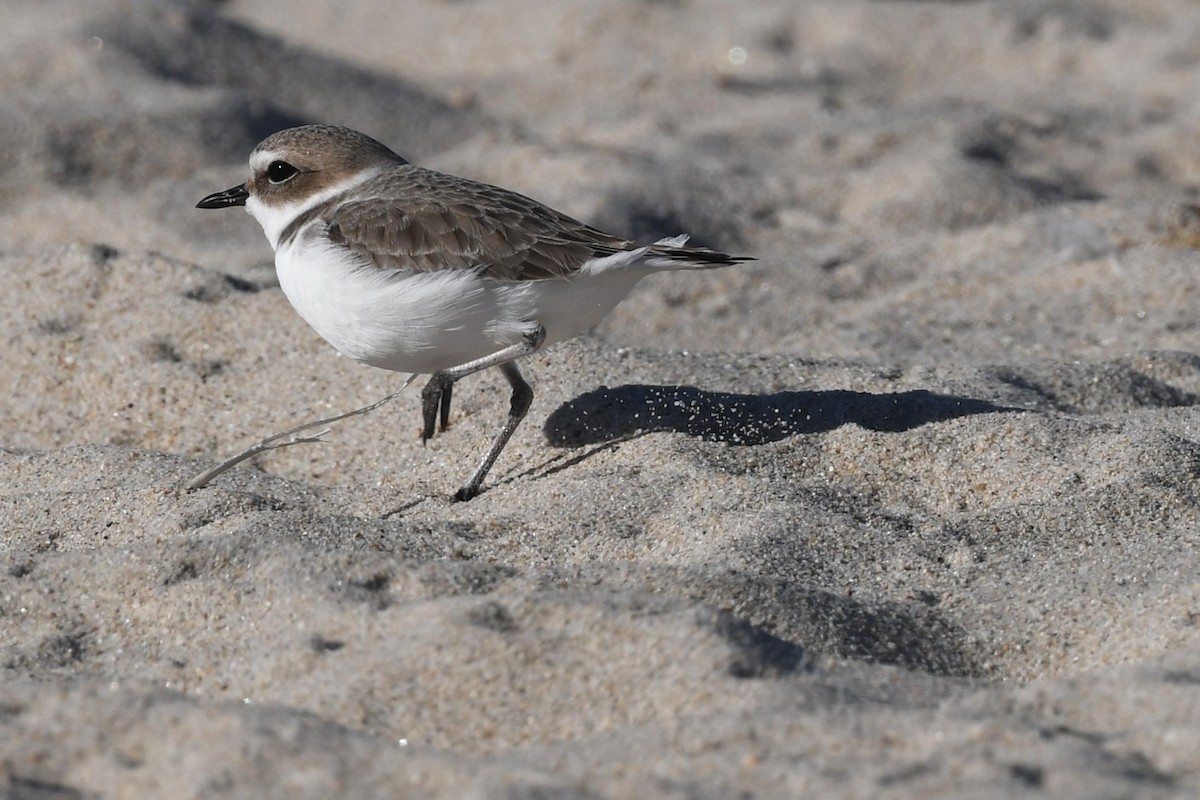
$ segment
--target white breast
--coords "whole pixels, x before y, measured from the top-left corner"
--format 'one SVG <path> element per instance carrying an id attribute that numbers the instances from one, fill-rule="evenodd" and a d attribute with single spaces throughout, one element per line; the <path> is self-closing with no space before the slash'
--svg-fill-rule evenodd
<path id="1" fill-rule="evenodd" d="M 300 245 L 284 246 L 276 254 L 276 266 L 282 290 L 301 316 L 340 353 L 370 365 L 397 371 L 427 373 L 455 365 L 498 349 L 497 344 L 483 340 L 482 332 L 496 313 L 479 278 L 473 272 L 457 271 L 405 275 L 356 264 L 349 252 L 327 242 L 299 237 Z"/>
<path id="2" fill-rule="evenodd" d="M 322 239 L 301 236 L 276 252 L 276 265 L 281 287 L 300 315 L 340 353 L 369 365 L 402 372 L 430 373 L 479 358 L 516 342 L 537 323 L 546 327 L 548 344 L 579 335 L 594 326 L 627 294 L 644 272 L 636 269 L 586 273 L 571 278 L 519 282 L 491 280 L 472 270 L 447 270 L 428 273 L 398 273 L 356 263 L 349 252 Z"/>

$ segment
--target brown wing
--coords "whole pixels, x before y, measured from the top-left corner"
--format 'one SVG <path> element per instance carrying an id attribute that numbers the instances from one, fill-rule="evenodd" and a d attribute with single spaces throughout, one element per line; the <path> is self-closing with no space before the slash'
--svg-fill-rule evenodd
<path id="1" fill-rule="evenodd" d="M 521 195 L 506 190 L 407 165 L 361 185 L 356 191 L 363 199 L 338 204 L 336 197 L 320 216 L 332 241 L 356 251 L 365 261 L 381 268 L 411 271 L 433 271 L 449 269 L 477 269 L 498 280 L 529 280 L 569 276 L 578 270 L 588 259 L 634 248 L 638 245 L 603 233 Z"/>

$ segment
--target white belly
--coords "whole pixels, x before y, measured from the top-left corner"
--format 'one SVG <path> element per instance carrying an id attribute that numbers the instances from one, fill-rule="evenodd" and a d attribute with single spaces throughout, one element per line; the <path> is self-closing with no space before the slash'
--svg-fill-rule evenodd
<path id="1" fill-rule="evenodd" d="M 369 365 L 402 372 L 431 373 L 477 359 L 516 342 L 536 324 L 546 327 L 546 344 L 574 337 L 593 327 L 629 292 L 644 272 L 638 269 L 617 269 L 581 274 L 572 278 L 517 282 L 491 280 L 469 270 L 449 270 L 430 273 L 400 274 L 354 264 L 331 247 L 322 247 L 310 240 L 301 254 L 293 247 L 282 247 L 276 254 L 276 267 L 282 290 L 301 316 L 340 353 Z"/>

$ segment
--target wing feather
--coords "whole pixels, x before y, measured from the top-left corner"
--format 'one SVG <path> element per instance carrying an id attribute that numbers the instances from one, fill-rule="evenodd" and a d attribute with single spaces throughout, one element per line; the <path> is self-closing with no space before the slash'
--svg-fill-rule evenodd
<path id="1" fill-rule="evenodd" d="M 452 269 L 475 269 L 495 279 L 516 281 L 566 277 L 578 271 L 591 258 L 637 248 L 637 244 L 601 232 L 519 194 L 412 166 L 407 164 L 355 187 L 360 199 L 335 198 L 296 223 L 322 223 L 330 239 L 355 251 L 364 262 L 383 269 L 425 272 Z"/>

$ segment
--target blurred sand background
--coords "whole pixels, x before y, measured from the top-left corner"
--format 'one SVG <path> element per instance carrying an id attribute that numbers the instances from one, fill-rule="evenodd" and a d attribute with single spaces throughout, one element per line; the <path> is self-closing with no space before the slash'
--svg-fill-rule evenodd
<path id="1" fill-rule="evenodd" d="M 1196 797 L 1200 788 L 1200 8 L 1194 0 L 954 2 L 714 0 L 176 2 L 3 0 L 0 49 L 0 794 L 6 800 L 98 798 Z M 190 494 L 178 489 L 190 476 L 272 432 L 377 400 L 403 379 L 342 360 L 295 315 L 278 288 L 264 236 L 245 213 L 195 211 L 200 197 L 244 180 L 249 149 L 273 130 L 313 121 L 363 129 L 416 162 L 516 189 L 613 232 L 649 239 L 688 231 L 700 243 L 759 259 L 738 269 L 648 279 L 595 333 L 529 359 L 536 404 L 475 502 L 450 502 L 507 408 L 504 380 L 486 373 L 459 384 L 452 430 L 421 447 L 415 389 L 371 415 L 339 424 L 324 443 L 268 453 Z"/>

